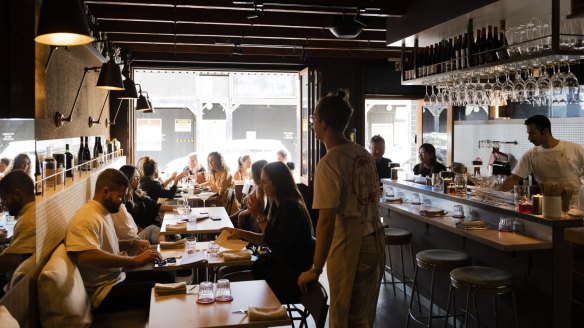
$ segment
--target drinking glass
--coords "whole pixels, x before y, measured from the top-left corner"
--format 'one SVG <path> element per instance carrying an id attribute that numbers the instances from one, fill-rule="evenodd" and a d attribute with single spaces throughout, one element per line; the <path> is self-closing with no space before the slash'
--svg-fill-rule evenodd
<path id="1" fill-rule="evenodd" d="M 564 186 L 564 187 L 561 194 L 561 208 L 562 216 L 567 216 L 570 209 L 570 205 L 572 200 L 572 196 L 574 192 L 573 188 L 570 186 Z"/>
<path id="2" fill-rule="evenodd" d="M 554 65 L 552 65 L 553 69 L 553 74 L 550 80 L 550 87 L 552 99 L 552 102 L 559 103 L 564 103 L 565 99 L 563 95 L 563 90 L 564 82 L 563 73 L 560 72 L 560 67 L 558 62 L 558 68 L 557 72 Z"/>
<path id="3" fill-rule="evenodd" d="M 453 182 L 455 187 L 456 193 L 459 196 L 464 196 L 466 195 L 467 181 L 466 175 L 462 174 L 456 174 Z"/>
<path id="4" fill-rule="evenodd" d="M 568 66 L 568 71 L 564 78 L 564 87 L 566 90 L 567 99 L 567 103 L 571 104 L 578 103 L 579 101 L 579 83 L 577 77 L 571 72 L 570 68 L 570 64 L 568 63 L 567 68 Z"/>
<path id="5" fill-rule="evenodd" d="M 209 255 L 212 257 L 217 257 L 220 255 L 218 255 L 220 247 L 219 244 L 214 241 L 210 241 L 209 244 Z"/>
<path id="6" fill-rule="evenodd" d="M 456 218 L 463 219 L 465 218 L 464 209 L 463 205 L 454 205 L 453 217 Z"/>
<path id="7" fill-rule="evenodd" d="M 195 236 L 191 236 L 186 238 L 187 241 L 186 244 L 185 252 L 189 254 L 192 254 L 196 252 L 196 249 L 197 239 Z"/>
<path id="8" fill-rule="evenodd" d="M 204 304 L 212 303 L 215 301 L 212 282 L 208 281 L 204 281 L 199 284 L 199 292 L 198 296 L 197 303 Z"/>
<path id="9" fill-rule="evenodd" d="M 519 212 L 519 205 L 526 200 L 527 191 L 524 185 L 515 185 L 513 190 L 514 192 L 514 200 L 515 210 Z"/>
<path id="10" fill-rule="evenodd" d="M 217 281 L 216 288 L 215 299 L 216 301 L 225 302 L 232 301 L 233 299 L 232 295 L 231 294 L 230 283 L 228 279 L 220 279 Z"/>
<path id="11" fill-rule="evenodd" d="M 420 199 L 420 195 L 417 193 L 413 193 L 412 196 L 411 204 L 416 205 L 417 205 L 421 204 Z"/>
<path id="12" fill-rule="evenodd" d="M 548 105 L 550 98 L 550 79 L 544 64 L 540 69 L 540 76 L 537 80 L 537 96 L 539 105 Z"/>
<path id="13" fill-rule="evenodd" d="M 187 204 L 183 204 L 178 206 L 177 209 L 177 211 L 180 216 L 184 216 L 183 220 L 187 222 L 188 222 L 189 219 L 190 207 L 187 202 Z"/>
<path id="14" fill-rule="evenodd" d="M 203 201 L 203 208 L 207 207 L 206 206 L 206 200 L 209 199 L 211 194 L 206 192 L 201 192 L 203 193 L 199 194 L 199 198 Z"/>

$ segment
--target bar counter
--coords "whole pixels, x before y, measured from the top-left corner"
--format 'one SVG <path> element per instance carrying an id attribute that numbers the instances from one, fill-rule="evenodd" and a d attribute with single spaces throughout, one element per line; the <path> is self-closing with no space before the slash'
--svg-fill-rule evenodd
<path id="1" fill-rule="evenodd" d="M 402 203 L 386 202 L 383 196 L 380 205 L 384 223 L 390 227 L 408 230 L 413 233 L 412 246 L 415 252 L 423 250 L 437 248 L 465 251 L 472 259 L 472 265 L 488 266 L 502 269 L 510 272 L 516 280 L 515 290 L 518 302 L 518 313 L 521 327 L 571 327 L 572 317 L 571 308 L 571 297 L 572 245 L 564 237 L 565 228 L 581 227 L 583 223 L 582 218 L 564 218 L 553 221 L 542 216 L 516 212 L 512 204 L 494 199 L 482 199 L 470 194 L 463 196 L 446 194 L 440 191 L 433 191 L 433 187 L 406 181 L 394 181 L 387 179 L 382 179 L 384 190 L 393 186 L 395 198 L 402 199 Z M 463 205 L 466 221 L 479 219 L 486 222 L 488 226 L 486 230 L 465 230 L 457 227 L 456 223 L 461 220 L 452 217 L 453 205 Z M 446 273 L 437 274 L 435 283 L 436 293 L 435 301 L 440 313 L 445 307 L 450 279 Z M 478 300 L 481 322 L 493 326 L 493 302 L 491 298 L 478 296 Z M 512 317 L 512 305 L 510 297 L 499 297 L 498 314 L 502 326 L 511 325 L 508 319 Z M 522 220 L 523 224 L 520 232 L 502 232 L 497 230 L 500 217 Z M 430 274 L 421 271 L 418 277 L 422 293 L 427 295 Z M 447 213 L 443 216 L 422 216 L 420 210 L 429 209 L 442 209 Z M 410 204 L 414 192 L 419 195 L 421 205 Z M 409 267 L 406 253 L 406 274 L 412 277 L 413 270 Z M 401 272 L 399 260 L 393 260 L 396 272 Z M 464 300 L 461 294 L 458 300 Z M 463 305 L 458 301 L 456 305 Z"/>

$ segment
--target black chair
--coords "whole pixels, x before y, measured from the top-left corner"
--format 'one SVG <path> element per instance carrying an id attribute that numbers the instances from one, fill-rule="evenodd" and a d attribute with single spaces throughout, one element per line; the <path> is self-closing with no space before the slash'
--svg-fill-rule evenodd
<path id="1" fill-rule="evenodd" d="M 254 280 L 253 278 L 252 271 L 250 270 L 240 270 L 218 275 L 218 279 L 227 279 L 232 282 L 247 281 Z"/>
<path id="2" fill-rule="evenodd" d="M 328 295 L 324 287 L 317 281 L 310 286 L 308 293 L 302 296 L 301 303 L 304 307 L 304 313 L 303 315 L 304 319 L 300 327 L 309 327 L 305 319 L 311 314 L 315 322 L 316 328 L 321 328 L 325 327 L 326 319 L 328 311 L 329 305 L 327 304 L 328 300 Z"/>

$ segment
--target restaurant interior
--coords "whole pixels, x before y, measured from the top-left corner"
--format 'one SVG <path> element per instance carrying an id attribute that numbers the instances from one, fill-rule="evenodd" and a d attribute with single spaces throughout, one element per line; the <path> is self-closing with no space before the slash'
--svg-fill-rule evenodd
<path id="1" fill-rule="evenodd" d="M 137 164 L 145 155 L 157 159 L 163 177 L 188 165 L 188 153 L 197 153 L 204 167 L 209 152 L 220 151 L 233 170 L 240 155 L 276 162 L 276 152 L 283 149 L 316 228 L 319 211 L 311 210 L 316 166 L 327 151 L 312 131 L 310 119 L 320 98 L 341 89 L 348 91 L 353 112 L 345 137 L 367 148 L 374 134 L 385 137 L 386 157 L 394 159 L 397 179 L 383 179 L 379 212 L 384 226 L 410 232 L 407 239 L 385 236 L 389 255 L 376 315 L 375 327 L 419 326 L 431 322 L 441 325 L 466 324 L 463 312 L 489 326 L 520 327 L 580 327 L 584 325 L 584 233 L 582 215 L 550 219 L 542 212 L 520 212 L 513 207 L 513 194 L 493 192 L 498 177 L 508 175 L 524 153 L 533 147 L 526 134 L 524 120 L 536 114 L 550 118 L 554 137 L 584 146 L 584 97 L 579 82 L 584 80 L 584 0 L 383 1 L 379 0 L 123 0 L 0 0 L 0 99 L 0 157 L 12 159 L 21 152 L 29 155 L 36 189 L 36 251 L 14 274 L 0 301 L 21 327 L 64 326 L 47 318 L 47 311 L 68 323 L 67 310 L 45 304 L 60 303 L 79 312 L 77 296 L 68 295 L 63 302 L 50 296 L 53 291 L 43 287 L 45 267 L 64 240 L 70 217 L 94 195 L 96 178 L 105 169 Z M 475 310 L 457 311 L 449 320 L 450 294 L 448 273 L 421 272 L 415 253 L 433 248 L 445 248 L 469 253 L 473 264 L 508 270 L 514 279 L 513 289 L 487 294 L 500 296 L 474 302 Z M 231 312 L 220 325 L 194 311 L 182 316 L 183 304 L 164 303 L 155 308 L 156 295 L 150 309 L 115 317 L 95 316 L 93 326 L 217 326 L 255 326 Z M 475 176 L 475 189 L 493 189 L 478 200 L 470 193 L 450 195 L 444 179 L 437 193 L 438 180 L 419 181 L 409 174 L 418 160 L 418 149 L 427 142 L 435 145 L 437 159 L 448 167 Z M 442 223 L 419 214 L 419 208 L 411 209 L 412 196 L 420 203 L 450 211 L 463 205 L 463 214 L 486 222 L 490 235 L 449 222 Z M 233 309 L 257 300 L 259 307 L 280 303 L 267 285 L 253 285 L 264 294 L 247 299 L 248 289 L 232 280 Z M 35 165 L 52 156 L 64 167 L 34 177 Z M 204 269 L 193 269 L 190 278 L 218 273 L 224 262 L 209 261 Z M 7 244 L 13 228 L 4 213 L 0 225 L 0 243 Z M 236 181 L 231 198 L 241 200 L 251 181 Z M 513 223 L 512 232 L 497 231 L 497 221 L 508 216 Z M 326 317 L 313 312 L 309 327 L 327 326 Z M 296 325 L 287 319 L 257 324 L 256 327 Z M 75 33 L 77 40 L 49 37 L 58 31 Z M 206 217 L 230 221 L 210 206 Z M 72 323 L 68 326 L 92 326 L 91 317 Z M 215 236 L 220 231 L 210 228 L 196 232 Z M 460 293 L 458 307 L 471 300 Z M 65 163 L 66 153 L 73 154 L 73 164 Z M 69 273 L 75 267 L 53 269 Z M 215 221 L 204 220 L 201 229 Z M 161 234 L 175 235 L 162 227 Z M 579 209 L 584 209 L 581 190 Z M 320 281 L 327 288 L 325 274 Z"/>

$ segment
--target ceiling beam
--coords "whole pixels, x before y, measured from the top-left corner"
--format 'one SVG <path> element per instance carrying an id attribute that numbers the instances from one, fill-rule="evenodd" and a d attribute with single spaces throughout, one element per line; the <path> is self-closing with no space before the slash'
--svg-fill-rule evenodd
<path id="1" fill-rule="evenodd" d="M 320 29 L 329 27 L 332 23 L 331 16 L 291 13 L 287 12 L 265 13 L 258 18 L 254 19 L 247 19 L 246 16 L 252 11 L 240 11 L 209 9 L 205 8 L 201 9 L 185 8 L 177 9 L 170 7 L 140 7 L 124 5 L 98 4 L 90 5 L 91 12 L 101 20 L 145 21 L 193 23 L 200 24 L 231 24 L 245 26 L 292 27 L 296 27 Z M 386 31 L 386 22 L 385 18 L 377 17 L 361 17 L 360 20 L 366 24 L 366 30 Z"/>

